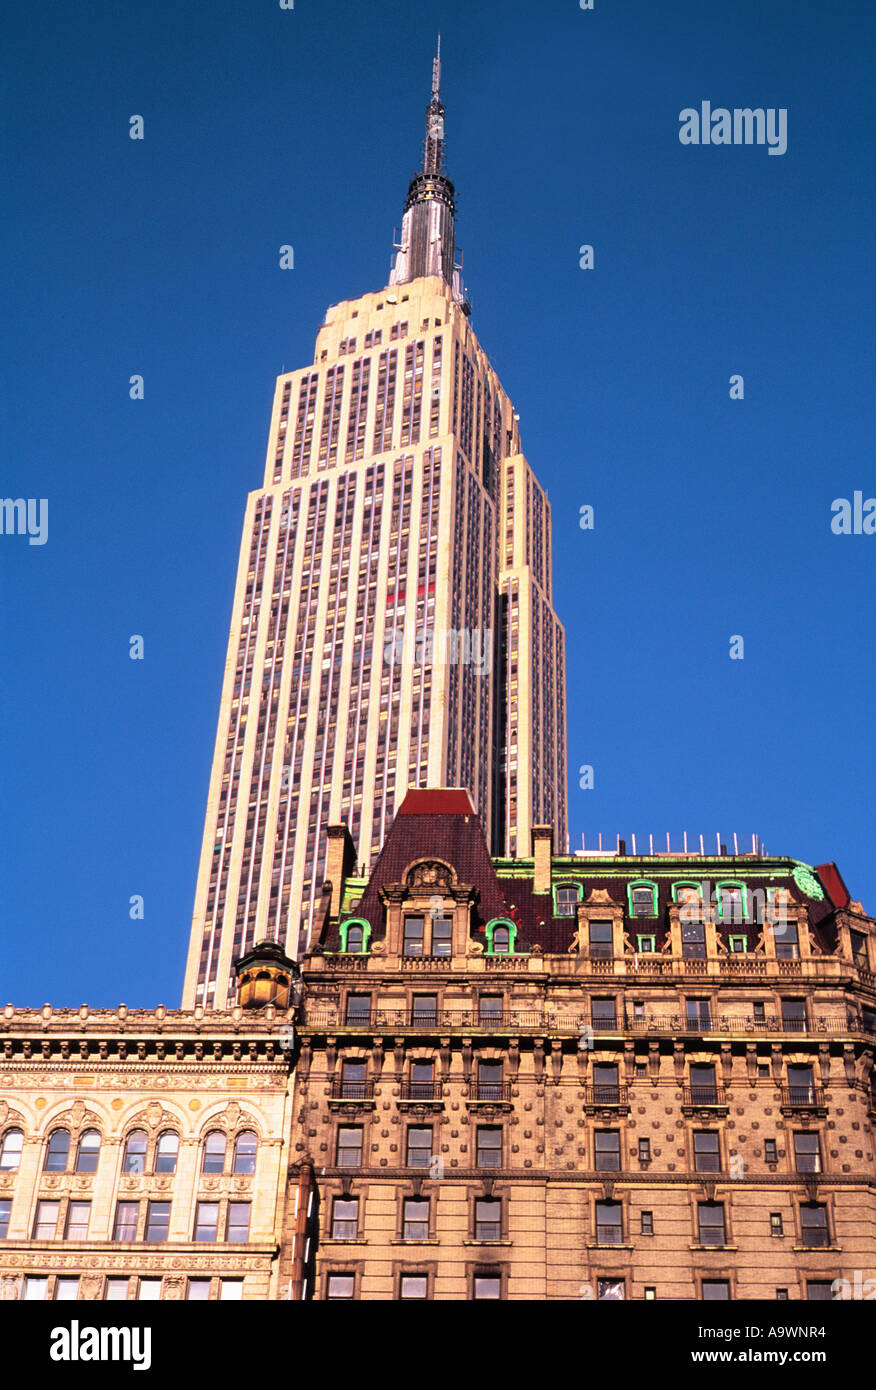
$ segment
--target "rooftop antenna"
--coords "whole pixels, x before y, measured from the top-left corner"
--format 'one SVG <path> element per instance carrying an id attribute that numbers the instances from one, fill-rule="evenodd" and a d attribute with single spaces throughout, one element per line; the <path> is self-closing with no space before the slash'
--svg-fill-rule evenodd
<path id="1" fill-rule="evenodd" d="M 603 833 L 599 832 L 598 839 L 598 844 L 599 852 L 601 853 L 603 849 L 602 840 L 602 834 Z"/>
<path id="2" fill-rule="evenodd" d="M 441 36 L 439 31 L 437 42 L 437 50 L 432 66 L 432 96 L 437 98 L 440 90 L 440 82 L 441 64 L 440 60 L 441 42 Z"/>
<path id="3" fill-rule="evenodd" d="M 737 834 L 735 831 L 733 834 L 734 856 L 738 856 L 738 841 Z"/>
<path id="4" fill-rule="evenodd" d="M 653 834 L 649 834 L 649 853 L 652 857 L 654 853 L 653 842 Z"/>
<path id="5" fill-rule="evenodd" d="M 683 833 L 683 850 L 686 855 L 688 851 L 688 846 L 687 833 L 685 830 Z"/>
<path id="6" fill-rule="evenodd" d="M 670 851 L 670 834 L 667 830 L 666 837 L 666 852 L 669 853 Z"/>
<path id="7" fill-rule="evenodd" d="M 631 837 L 632 849 L 633 856 L 635 857 L 637 853 L 636 842 L 636 837 L 634 832 Z"/>
<path id="8" fill-rule="evenodd" d="M 700 856 L 704 856 L 705 853 L 704 848 L 704 838 L 701 833 L 699 836 Z"/>
<path id="9" fill-rule="evenodd" d="M 720 836 L 720 832 L 716 832 L 716 837 L 717 853 L 720 857 L 721 847 Z"/>

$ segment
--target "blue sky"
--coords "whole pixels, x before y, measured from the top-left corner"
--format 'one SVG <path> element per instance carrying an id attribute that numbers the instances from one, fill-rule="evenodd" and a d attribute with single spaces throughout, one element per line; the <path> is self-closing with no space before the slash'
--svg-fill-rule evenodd
<path id="1" fill-rule="evenodd" d="M 410 5 L 409 0 L 190 3 L 54 4 L 10 16 L 3 118 L 10 135 L 3 241 L 8 330 L 3 361 L 3 495 L 49 498 L 49 542 L 0 536 L 3 745 L 1 1003 L 176 1005 L 181 990 L 245 495 L 260 484 L 275 374 L 308 363 L 326 305 L 382 287 L 409 177 L 417 166 L 435 31 L 442 29 L 448 155 L 475 329 L 520 414 L 525 451 L 553 501 L 555 604 L 567 628 L 571 836 L 582 835 L 759 834 L 770 852 L 838 862 L 854 897 L 876 910 L 873 820 L 874 537 L 831 534 L 831 501 L 876 493 L 872 448 L 872 8 L 861 3 L 712 6 L 559 2 Z M 678 113 L 707 99 L 715 106 L 787 108 L 788 148 L 681 146 Z M 295 271 L 277 267 L 282 244 L 295 245 Z M 127 398 L 132 373 L 144 374 L 145 400 Z M 594 766 L 595 789 L 578 789 L 579 765 Z M 144 635 L 145 660 L 128 659 L 132 633 Z M 133 113 L 145 117 L 145 140 L 127 138 Z M 129 920 L 130 895 L 144 895 L 145 919 Z M 729 377 L 743 374 L 745 400 L 730 401 Z M 595 269 L 578 268 L 582 243 L 595 246 Z M 595 506 L 594 531 L 578 527 L 581 505 Z M 744 636 L 744 661 L 728 657 L 732 635 Z"/>

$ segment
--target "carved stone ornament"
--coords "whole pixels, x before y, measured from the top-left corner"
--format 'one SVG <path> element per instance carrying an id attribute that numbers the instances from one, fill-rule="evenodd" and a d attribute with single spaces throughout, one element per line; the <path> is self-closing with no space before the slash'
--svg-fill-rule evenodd
<path id="1" fill-rule="evenodd" d="M 428 888 L 433 889 L 449 889 L 451 885 L 451 874 L 447 866 L 442 863 L 434 861 L 422 861 L 411 868 L 407 875 L 407 883 L 409 888 L 414 889 Z"/>
<path id="2" fill-rule="evenodd" d="M 485 947 L 483 943 L 472 938 L 467 942 L 465 956 L 483 956 Z"/>

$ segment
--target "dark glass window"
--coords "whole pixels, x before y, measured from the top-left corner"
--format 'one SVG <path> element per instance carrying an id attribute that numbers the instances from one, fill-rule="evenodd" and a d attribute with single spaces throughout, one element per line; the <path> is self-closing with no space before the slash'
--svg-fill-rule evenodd
<path id="1" fill-rule="evenodd" d="M 609 1104 L 618 1103 L 620 1098 L 618 1079 L 618 1066 L 614 1064 L 601 1063 L 594 1064 L 593 1071 L 594 1099 L 595 1103 Z"/>
<path id="2" fill-rule="evenodd" d="M 75 1172 L 80 1173 L 93 1173 L 97 1170 L 99 1158 L 101 1139 L 99 1132 L 94 1130 L 89 1130 L 82 1134 L 77 1148 L 76 1165 Z"/>
<path id="3" fill-rule="evenodd" d="M 819 1137 L 817 1133 L 807 1132 L 795 1132 L 794 1137 L 794 1145 L 795 1165 L 797 1172 L 805 1172 L 818 1173 L 822 1171 Z"/>
<path id="4" fill-rule="evenodd" d="M 64 1129 L 57 1129 L 51 1134 L 47 1148 L 44 1164 L 44 1170 L 48 1172 L 66 1172 L 70 1143 L 70 1133 Z"/>
<path id="5" fill-rule="evenodd" d="M 480 1061 L 478 1064 L 477 1099 L 481 1101 L 499 1101 L 502 1097 L 502 1063 L 493 1061 Z"/>
<path id="6" fill-rule="evenodd" d="M 166 1242 L 168 1238 L 170 1211 L 170 1203 L 166 1201 L 150 1201 L 147 1206 L 147 1218 L 145 1236 L 146 1242 Z"/>
<path id="7" fill-rule="evenodd" d="M 612 922 L 591 922 L 589 931 L 590 953 L 591 958 L 602 959 L 610 959 L 613 954 L 613 931 Z"/>
<path id="8" fill-rule="evenodd" d="M 494 953 L 501 954 L 507 954 L 510 950 L 510 933 L 508 928 L 504 926 L 496 926 L 493 931 L 492 938 L 492 948 Z"/>
<path id="9" fill-rule="evenodd" d="M 813 1104 L 815 1099 L 813 1067 L 804 1065 L 788 1065 L 788 1084 L 791 1104 Z"/>
<path id="10" fill-rule="evenodd" d="M 784 1031 L 793 1032 L 804 1032 L 806 1025 L 806 1005 L 804 999 L 789 999 L 783 998 L 781 1002 L 782 1018 L 782 1026 Z"/>
<path id="11" fill-rule="evenodd" d="M 622 1243 L 622 1213 L 621 1204 L 616 1202 L 596 1202 L 596 1235 L 597 1243 L 603 1245 L 614 1245 Z"/>
<path id="12" fill-rule="evenodd" d="M 408 1129 L 406 1162 L 408 1167 L 429 1167 L 432 1159 L 432 1127 L 411 1127 Z"/>
<path id="13" fill-rule="evenodd" d="M 501 1022 L 503 1011 L 503 998 L 499 995 L 481 995 L 479 1001 L 479 1019 L 480 1023 Z"/>
<path id="14" fill-rule="evenodd" d="M 361 925 L 353 925 L 348 927 L 346 935 L 346 948 L 349 953 L 361 953 L 363 948 L 363 929 Z"/>
<path id="15" fill-rule="evenodd" d="M 853 930 L 849 932 L 853 959 L 858 968 L 869 969 L 869 961 L 867 948 L 866 935 L 857 931 Z"/>
<path id="16" fill-rule="evenodd" d="M 361 1167 L 363 1148 L 363 1132 L 361 1126 L 341 1126 L 338 1131 L 337 1158 L 337 1165 L 345 1167 Z"/>
<path id="17" fill-rule="evenodd" d="M 424 953 L 424 919 L 419 917 L 408 917 L 404 919 L 403 952 L 404 957 L 421 957 Z"/>
<path id="18" fill-rule="evenodd" d="M 431 1100 L 434 1096 L 434 1063 L 430 1061 L 412 1061 L 410 1068 L 410 1100 Z"/>
<path id="19" fill-rule="evenodd" d="M 633 914 L 636 917 L 654 917 L 654 895 L 650 886 L 634 887 L 631 894 Z"/>
<path id="20" fill-rule="evenodd" d="M 356 1239 L 358 1234 L 358 1198 L 335 1197 L 332 1205 L 331 1238 L 335 1240 Z"/>
<path id="21" fill-rule="evenodd" d="M 807 1301 L 834 1301 L 834 1294 L 831 1281 L 817 1281 L 809 1280 L 807 1283 Z"/>
<path id="22" fill-rule="evenodd" d="M 766 1021 L 765 1006 L 764 1002 L 756 1000 L 753 1004 L 753 1019 L 756 1024 L 761 1024 Z"/>
<path id="23" fill-rule="evenodd" d="M 614 998 L 594 998 L 591 1002 L 592 1019 L 593 1027 L 612 1028 L 617 1027 L 616 1002 Z"/>
<path id="24" fill-rule="evenodd" d="M 704 1301 L 730 1301 L 730 1295 L 729 1282 L 725 1280 L 704 1280 L 702 1286 L 702 1296 Z"/>
<path id="25" fill-rule="evenodd" d="M 412 1012 L 412 1021 L 413 1025 L 432 1027 L 437 1023 L 437 995 L 415 995 L 413 999 Z"/>
<path id="26" fill-rule="evenodd" d="M 492 1198 L 481 1198 L 475 1202 L 475 1239 L 481 1241 L 499 1241 L 501 1237 L 501 1200 Z"/>
<path id="27" fill-rule="evenodd" d="M 780 959 L 797 959 L 799 955 L 799 940 L 797 924 L 793 922 L 786 921 L 774 927 L 776 955 Z"/>
<path id="28" fill-rule="evenodd" d="M 599 1171 L 619 1171 L 621 1166 L 620 1159 L 620 1132 L 616 1130 L 597 1130 L 595 1134 L 595 1169 Z"/>
<path id="29" fill-rule="evenodd" d="M 556 916 L 575 917 L 579 896 L 577 888 L 569 886 L 556 888 Z"/>
<path id="30" fill-rule="evenodd" d="M 777 1141 L 774 1139 L 764 1139 L 764 1154 L 765 1162 L 769 1164 L 777 1163 L 778 1159 L 777 1148 Z"/>
<path id="31" fill-rule="evenodd" d="M 682 948 L 682 955 L 686 958 L 705 958 L 706 951 L 705 940 L 705 925 L 700 922 L 682 922 L 681 926 Z"/>
<path id="32" fill-rule="evenodd" d="M 725 1216 L 723 1203 L 715 1203 L 708 1202 L 698 1204 L 698 1229 L 699 1241 L 700 1245 L 721 1246 L 726 1245 L 725 1230 Z"/>
<path id="33" fill-rule="evenodd" d="M 693 1136 L 694 1154 L 694 1165 L 695 1171 L 720 1171 L 720 1163 L 719 1136 L 717 1131 L 696 1131 Z"/>
<path id="34" fill-rule="evenodd" d="M 781 1213 L 770 1213 L 770 1227 L 772 1236 L 783 1236 L 783 1221 Z"/>
<path id="35" fill-rule="evenodd" d="M 711 1027 L 711 1001 L 706 998 L 687 998 L 685 1002 L 686 1006 L 686 1020 L 689 1026 L 695 1029 L 707 1029 Z"/>
<path id="36" fill-rule="evenodd" d="M 352 994 L 347 997 L 345 1022 L 349 1025 L 361 1025 L 368 1026 L 371 1021 L 371 994 Z"/>
<path id="37" fill-rule="evenodd" d="M 654 1234 L 653 1219 L 653 1212 L 644 1210 L 641 1213 L 641 1230 L 642 1234 Z"/>
<path id="38" fill-rule="evenodd" d="M 365 1098 L 366 1088 L 366 1062 L 359 1060 L 349 1060 L 343 1062 L 341 1070 L 341 1098 L 352 1100 L 361 1100 Z"/>
<path id="39" fill-rule="evenodd" d="M 651 1160 L 650 1138 L 639 1138 L 638 1143 L 638 1156 L 640 1163 L 649 1163 Z"/>
<path id="40" fill-rule="evenodd" d="M 429 1237 L 429 1220 L 430 1204 L 428 1199 L 414 1197 L 404 1199 L 403 1208 L 403 1226 L 402 1235 L 405 1240 L 426 1241 Z"/>
<path id="41" fill-rule="evenodd" d="M 0 1199 L 0 1239 L 6 1239 L 8 1236 L 8 1231 L 11 1214 L 11 1199 Z"/>
<path id="42" fill-rule="evenodd" d="M 437 919 L 432 922 L 432 956 L 437 957 L 446 957 L 451 955 L 452 933 L 452 921 L 448 919 Z"/>
<path id="43" fill-rule="evenodd" d="M 477 1167 L 497 1168 L 502 1166 L 502 1129 L 497 1126 L 478 1126 L 476 1134 L 476 1163 Z"/>
<path id="44" fill-rule="evenodd" d="M 826 1209 L 824 1205 L 817 1203 L 801 1205 L 801 1223 L 803 1242 L 804 1246 L 815 1248 L 822 1248 L 830 1245 Z"/>
<path id="45" fill-rule="evenodd" d="M 702 1064 L 692 1064 L 690 1068 L 691 1096 L 693 1104 L 717 1104 L 716 1074 L 714 1065 Z"/>

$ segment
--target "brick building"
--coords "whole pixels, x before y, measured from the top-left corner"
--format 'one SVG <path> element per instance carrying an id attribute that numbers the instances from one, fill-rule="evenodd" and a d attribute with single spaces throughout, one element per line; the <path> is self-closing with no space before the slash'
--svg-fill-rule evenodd
<path id="1" fill-rule="evenodd" d="M 342 827 L 331 829 L 318 932 L 304 963 L 292 1154 L 313 1159 L 319 1188 L 315 1296 L 322 1299 L 820 1299 L 876 1270 L 873 1051 L 876 1040 L 876 939 L 873 922 L 849 896 L 837 867 L 753 854 L 553 855 L 551 829 L 534 828 L 532 859 L 492 859 L 466 791 L 410 791 L 367 881 L 354 876 L 355 851 Z"/>

